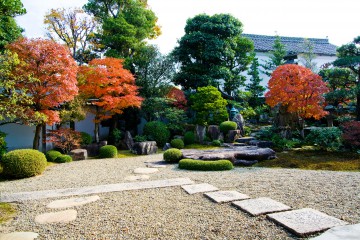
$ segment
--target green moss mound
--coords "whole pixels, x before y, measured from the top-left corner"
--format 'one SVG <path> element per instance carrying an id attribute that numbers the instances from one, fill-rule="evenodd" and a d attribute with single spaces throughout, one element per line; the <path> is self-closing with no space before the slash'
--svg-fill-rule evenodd
<path id="1" fill-rule="evenodd" d="M 99 158 L 116 158 L 118 154 L 117 148 L 115 146 L 111 145 L 107 145 L 102 147 L 101 147 L 99 151 Z"/>
<path id="2" fill-rule="evenodd" d="M 221 146 L 221 141 L 219 140 L 213 140 L 212 142 L 212 146 L 217 146 L 217 147 Z"/>
<path id="3" fill-rule="evenodd" d="M 72 157 L 68 155 L 60 155 L 62 156 L 58 156 L 55 160 L 56 163 L 61 163 L 72 162 Z"/>
<path id="4" fill-rule="evenodd" d="M 148 140 L 151 140 L 156 141 L 156 142 L 159 147 L 163 147 L 169 140 L 170 136 L 170 132 L 167 127 L 163 122 L 157 121 L 153 121 L 145 124 L 143 131 L 143 134 L 147 136 Z"/>
<path id="5" fill-rule="evenodd" d="M 9 220 L 15 216 L 16 212 L 16 210 L 11 204 L 7 203 L 0 203 L 0 224 Z"/>
<path id="6" fill-rule="evenodd" d="M 48 162 L 56 162 L 56 158 L 57 158 L 62 155 L 62 153 L 58 151 L 54 150 L 50 150 L 48 151 L 47 151 L 45 155 Z"/>
<path id="7" fill-rule="evenodd" d="M 232 121 L 225 121 L 223 122 L 219 125 L 220 131 L 224 133 L 225 134 L 226 134 L 231 130 L 236 130 L 237 128 L 237 123 Z"/>
<path id="8" fill-rule="evenodd" d="M 184 138 L 184 144 L 187 145 L 194 144 L 195 142 L 195 136 L 194 132 L 189 131 L 185 133 Z"/>
<path id="9" fill-rule="evenodd" d="M 1 162 L 3 169 L 3 174 L 10 177 L 17 178 L 25 178 L 35 176 L 41 174 L 45 169 L 47 165 L 47 161 L 45 155 L 37 150 L 29 149 L 19 149 L 21 150 L 16 150 L 6 153 L 3 157 Z"/>
<path id="10" fill-rule="evenodd" d="M 174 139 L 170 142 L 171 146 L 171 147 L 179 149 L 183 149 L 184 147 L 184 143 L 182 139 Z"/>
<path id="11" fill-rule="evenodd" d="M 173 148 L 166 150 L 163 155 L 164 160 L 167 162 L 175 163 L 179 162 L 179 161 L 182 157 L 182 153 L 179 149 Z"/>
<path id="12" fill-rule="evenodd" d="M 81 132 L 81 145 L 88 145 L 92 143 L 92 139 L 91 135 L 85 132 Z"/>
<path id="13" fill-rule="evenodd" d="M 207 161 L 189 159 L 183 159 L 179 161 L 179 168 L 182 169 L 190 170 L 207 171 L 217 171 L 230 170 L 234 168 L 232 163 L 228 160 Z"/>

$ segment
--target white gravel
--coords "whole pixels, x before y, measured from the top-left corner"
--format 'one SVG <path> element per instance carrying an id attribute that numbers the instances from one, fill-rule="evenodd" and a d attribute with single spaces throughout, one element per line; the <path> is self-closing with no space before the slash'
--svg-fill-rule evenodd
<path id="1" fill-rule="evenodd" d="M 45 206 L 56 199 L 33 200 L 14 204 L 19 211 L 15 219 L 0 226 L 0 232 L 7 233 L 15 231 L 32 231 L 40 234 L 39 239 L 297 239 L 292 234 L 268 220 L 264 216 L 252 217 L 227 203 L 223 204 L 217 204 L 206 198 L 201 194 L 188 195 L 181 187 L 171 187 L 167 188 L 139 190 L 99 194 L 100 200 L 86 205 L 74 207 L 78 213 L 77 219 L 73 222 L 42 225 L 34 221 L 35 217 L 40 214 L 56 211 Z M 285 204 L 295 209 L 304 208 L 312 208 L 353 224 L 360 222 L 360 172 L 311 171 L 287 169 L 247 168 L 236 168 L 230 171 L 216 172 L 202 172 L 179 170 L 176 165 L 172 164 L 151 175 L 149 180 L 177 178 L 189 178 L 195 182 L 212 184 L 222 190 L 236 190 L 253 198 L 268 197 Z M 49 168 L 40 176 L 20 180 L 0 182 L 0 193 L 5 192 L 9 193 L 90 186 L 126 182 L 126 178 L 132 175 L 134 169 L 146 166 L 145 162 L 162 160 L 162 154 L 134 158 L 118 159 L 89 160 L 55 165 Z"/>

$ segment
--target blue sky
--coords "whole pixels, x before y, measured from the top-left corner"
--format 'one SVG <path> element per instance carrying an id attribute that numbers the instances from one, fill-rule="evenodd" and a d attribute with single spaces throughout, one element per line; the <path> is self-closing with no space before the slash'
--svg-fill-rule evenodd
<path id="1" fill-rule="evenodd" d="M 158 22 L 162 27 L 162 35 L 152 43 L 160 45 L 161 51 L 165 53 L 171 51 L 176 44 L 177 40 L 183 36 L 185 24 L 187 19 L 201 13 L 205 13 L 211 15 L 218 13 L 229 13 L 238 18 L 244 24 L 244 33 L 260 34 L 267 35 L 275 35 L 312 38 L 324 38 L 328 37 L 330 42 L 339 46 L 353 40 L 353 38 L 359 35 L 360 18 L 358 14 L 360 7 L 360 1 L 356 0 L 280 0 L 148 0 L 148 4 L 156 14 L 158 18 Z M 43 18 L 46 12 L 52 8 L 82 6 L 88 1 L 86 0 L 21 0 L 28 12 L 26 15 L 17 18 L 19 25 L 25 29 L 25 35 L 28 37 L 45 37 Z"/>

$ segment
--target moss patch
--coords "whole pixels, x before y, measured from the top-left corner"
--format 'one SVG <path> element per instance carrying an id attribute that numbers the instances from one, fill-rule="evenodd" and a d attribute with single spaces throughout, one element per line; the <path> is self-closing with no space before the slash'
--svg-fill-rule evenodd
<path id="1" fill-rule="evenodd" d="M 0 224 L 11 219 L 11 218 L 15 216 L 16 212 L 15 208 L 10 204 L 8 203 L 0 203 Z"/>
<path id="2" fill-rule="evenodd" d="M 193 144 L 189 144 L 191 145 L 187 145 L 183 148 L 187 149 L 191 149 L 206 150 L 216 149 L 220 148 L 220 147 L 209 145 Z"/>
<path id="3" fill-rule="evenodd" d="M 139 156 L 133 153 L 129 150 L 118 150 L 118 158 L 125 158 L 134 157 Z"/>
<path id="4" fill-rule="evenodd" d="M 260 162 L 253 166 L 262 167 L 287 168 L 295 168 L 311 170 L 320 170 L 343 171 L 360 171 L 360 155 L 355 153 L 349 152 L 327 152 L 323 151 L 299 150 L 293 150 L 289 151 L 277 153 L 277 159 L 267 160 Z"/>

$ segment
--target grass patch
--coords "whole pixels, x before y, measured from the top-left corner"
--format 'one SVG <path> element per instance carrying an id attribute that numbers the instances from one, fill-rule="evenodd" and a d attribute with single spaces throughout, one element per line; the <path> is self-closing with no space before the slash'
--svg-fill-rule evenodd
<path id="1" fill-rule="evenodd" d="M 267 160 L 258 163 L 253 166 L 261 167 L 284 168 L 295 168 L 311 170 L 319 170 L 342 171 L 360 171 L 360 155 L 356 153 L 350 152 L 328 152 L 324 151 L 298 150 L 290 150 L 292 151 L 281 152 L 277 153 L 277 159 Z"/>
<path id="2" fill-rule="evenodd" d="M 133 153 L 129 150 L 118 150 L 118 158 L 124 158 L 135 157 L 139 155 Z"/>
<path id="3" fill-rule="evenodd" d="M 183 148 L 186 149 L 190 149 L 205 150 L 217 149 L 221 147 L 219 147 L 210 145 L 192 144 L 189 144 L 191 145 L 187 145 Z"/>
<path id="4" fill-rule="evenodd" d="M 11 204 L 7 203 L 0 203 L 0 224 L 6 221 L 7 221 L 12 218 L 16 214 L 16 210 L 15 209 Z"/>

